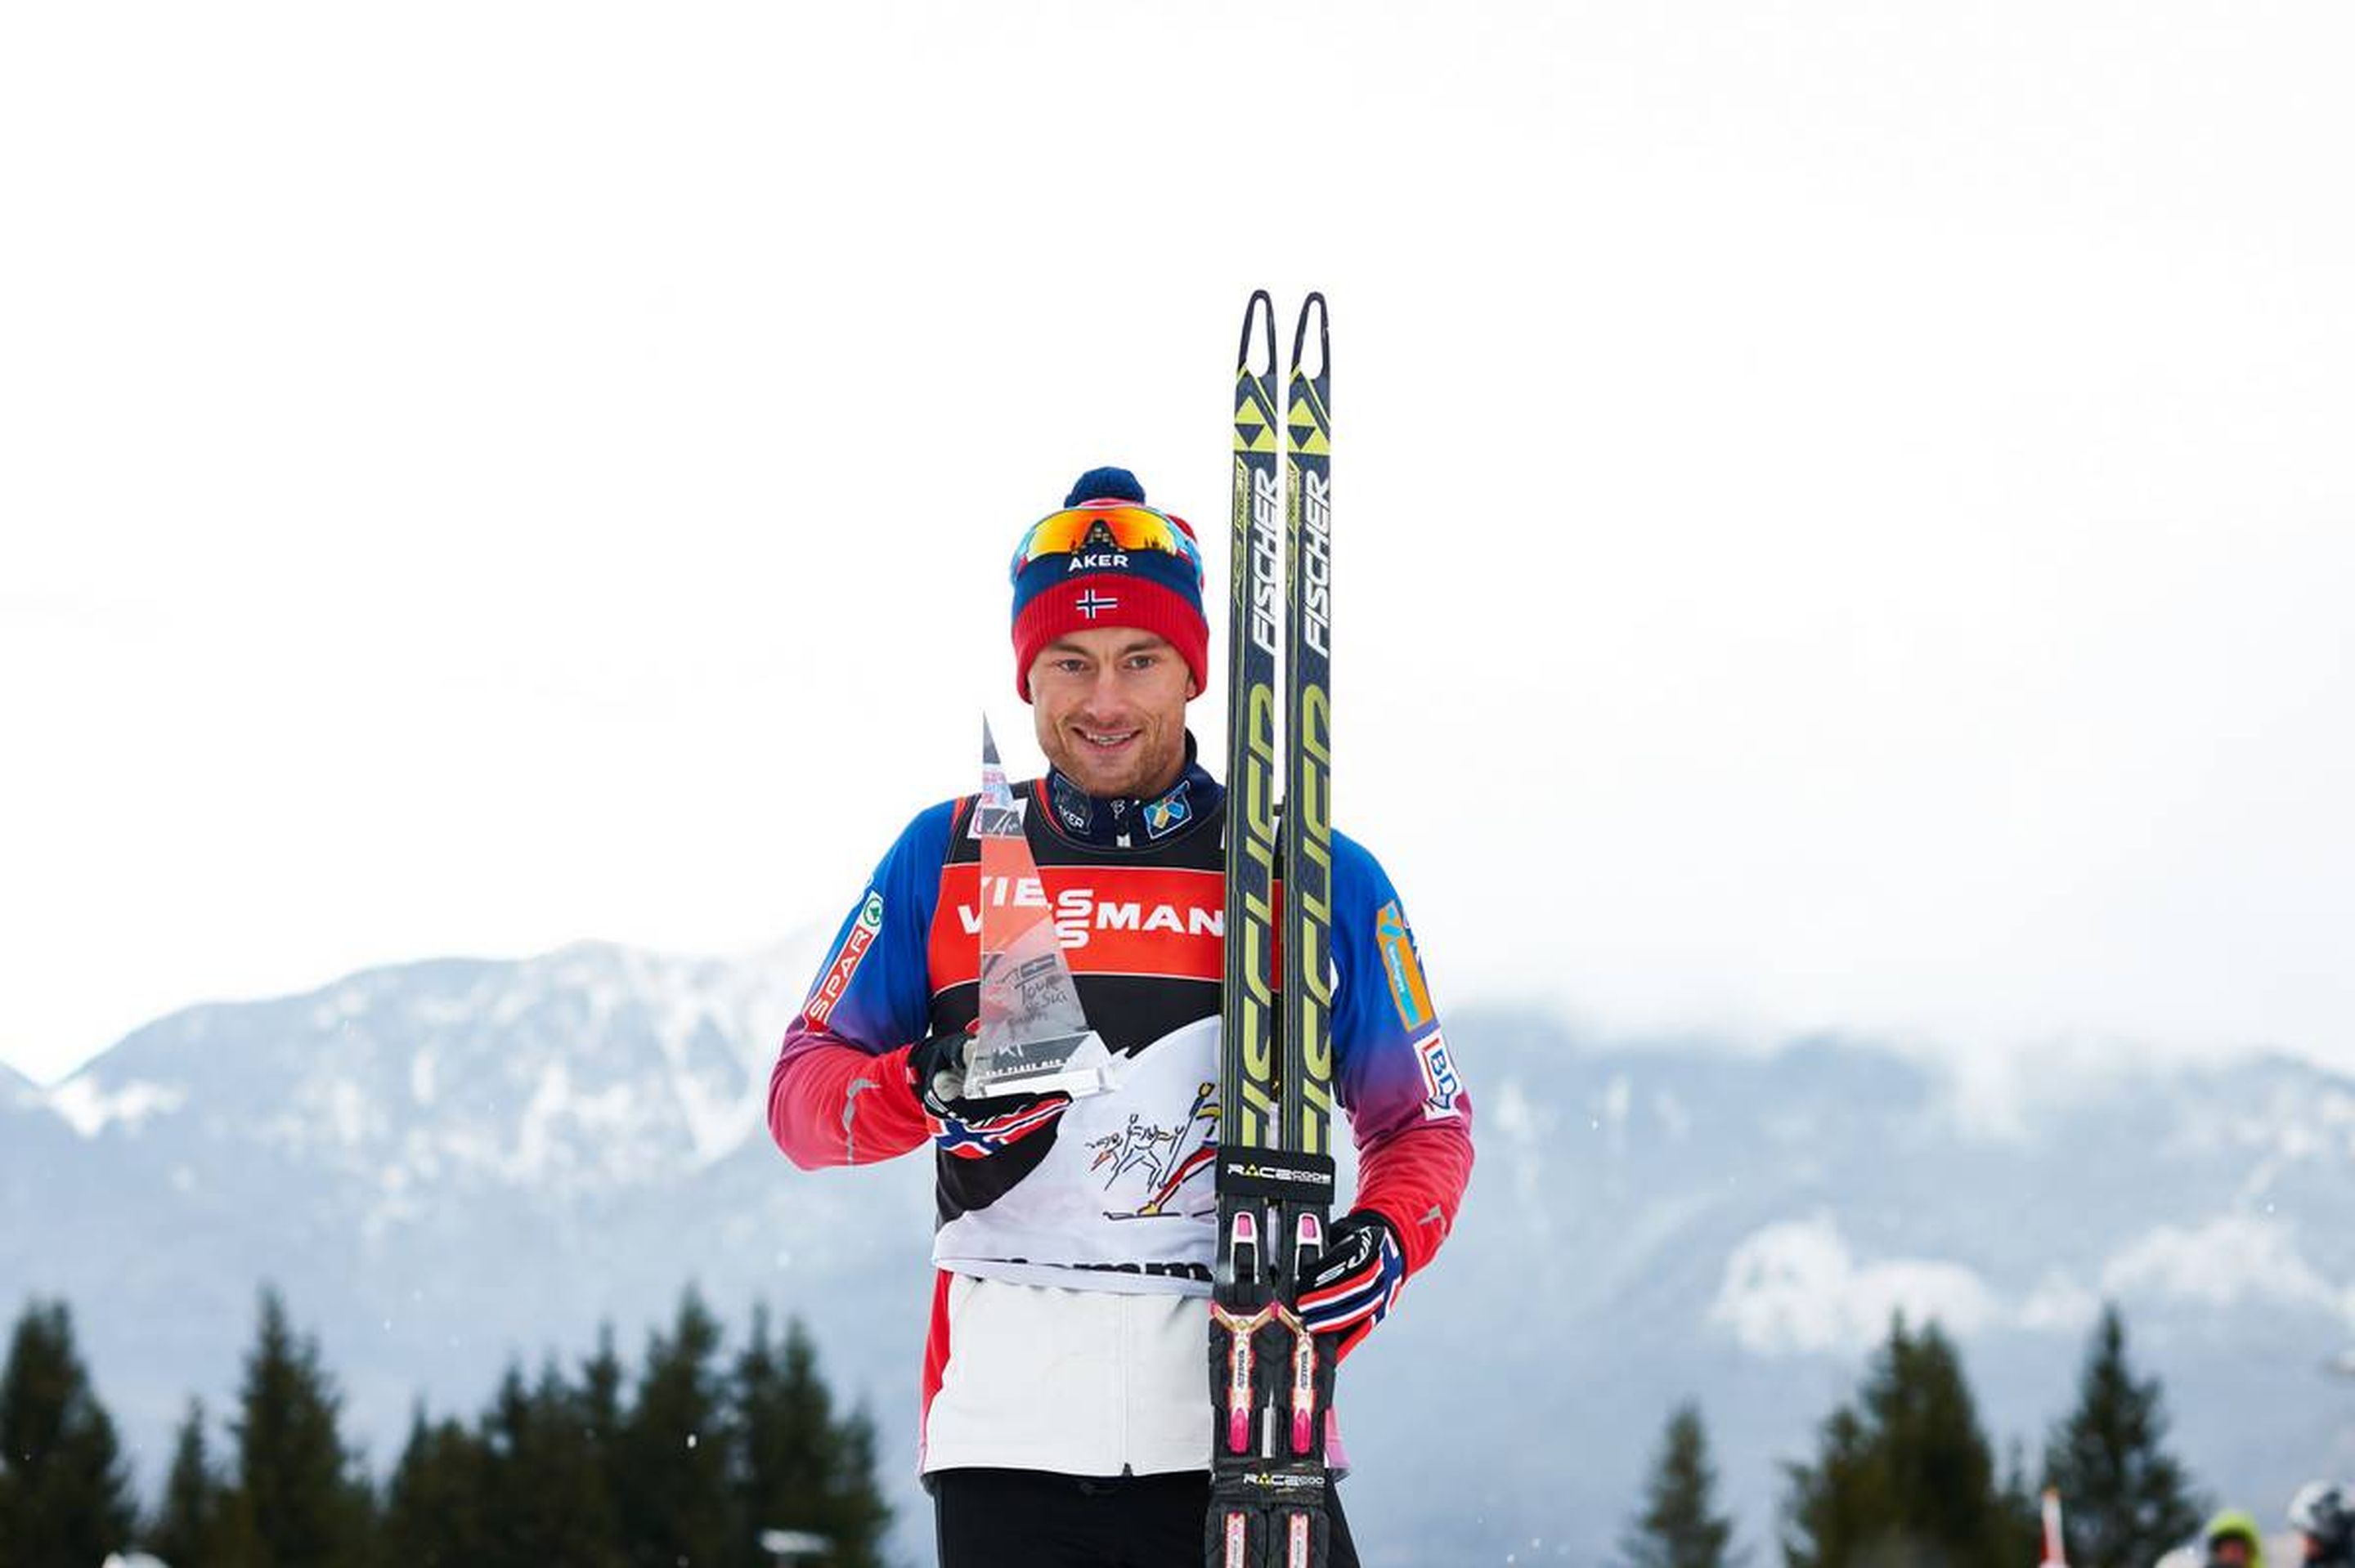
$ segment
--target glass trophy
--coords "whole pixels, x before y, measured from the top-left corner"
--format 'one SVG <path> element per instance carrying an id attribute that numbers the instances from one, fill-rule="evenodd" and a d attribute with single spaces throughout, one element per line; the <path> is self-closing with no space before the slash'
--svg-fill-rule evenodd
<path id="1" fill-rule="evenodd" d="M 963 1095 L 969 1098 L 1061 1092 L 1079 1097 L 1109 1090 L 1115 1082 L 1112 1056 L 1100 1037 L 1088 1025 L 1017 806 L 985 715 L 982 792 L 975 806 L 974 832 L 981 842 L 979 1004 L 978 1031 L 969 1047 Z"/>

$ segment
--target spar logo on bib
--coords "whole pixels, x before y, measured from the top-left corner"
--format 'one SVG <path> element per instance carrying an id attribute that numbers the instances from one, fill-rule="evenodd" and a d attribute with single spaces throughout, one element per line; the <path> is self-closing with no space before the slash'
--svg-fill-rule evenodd
<path id="1" fill-rule="evenodd" d="M 883 906 L 879 892 L 870 890 L 846 934 L 830 966 L 805 1005 L 804 1012 L 810 1025 L 823 1025 L 847 988 L 882 926 Z"/>

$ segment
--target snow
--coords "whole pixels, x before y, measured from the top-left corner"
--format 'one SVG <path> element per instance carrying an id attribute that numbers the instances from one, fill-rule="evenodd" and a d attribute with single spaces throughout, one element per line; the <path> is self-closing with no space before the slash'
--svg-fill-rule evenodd
<path id="1" fill-rule="evenodd" d="M 1708 1317 L 1750 1351 L 1767 1355 L 1854 1351 L 1878 1340 L 1896 1310 L 1916 1323 L 1934 1317 L 1959 1338 L 1998 1329 L 2078 1335 L 2097 1318 L 2102 1298 L 2159 1296 L 2212 1308 L 2230 1308 L 2247 1302 L 2327 1312 L 2355 1327 L 2355 1286 L 2337 1285 L 2301 1253 L 2294 1226 L 2283 1220 L 2246 1213 L 2222 1215 L 2192 1227 L 2163 1224 L 2111 1254 L 2100 1269 L 2097 1287 L 2060 1267 L 2050 1269 L 2023 1296 L 2007 1298 L 1968 1266 L 1931 1257 L 1859 1258 L 1829 1213 L 1771 1224 L 1753 1232 L 1732 1252 Z"/>
<path id="2" fill-rule="evenodd" d="M 2104 1269 L 2105 1292 L 2150 1291 L 2215 1307 L 2230 1307 L 2247 1299 L 2330 1311 L 2355 1326 L 2355 1287 L 2335 1286 L 2301 1255 L 2294 1226 L 2280 1219 L 2238 1213 L 2218 1216 L 2195 1228 L 2161 1224 L 2112 1256 Z"/>
<path id="3" fill-rule="evenodd" d="M 506 1165 L 511 1174 L 528 1179 L 545 1175 L 550 1167 L 556 1124 L 569 1116 L 573 1103 L 569 1069 L 560 1059 L 545 1066 L 522 1118 L 512 1160 Z"/>
<path id="4" fill-rule="evenodd" d="M 314 1027 L 324 1032 L 365 1014 L 369 1009 L 371 999 L 368 993 L 368 976 L 356 976 L 336 987 L 317 1002 L 312 1010 L 311 1022 Z"/>
<path id="5" fill-rule="evenodd" d="M 518 983 L 500 994 L 496 1003 L 488 1010 L 487 1022 L 494 1029 L 504 1030 L 512 1026 L 541 1003 L 544 994 L 537 985 Z M 530 971 L 527 966 L 524 972 L 527 975 Z"/>
<path id="6" fill-rule="evenodd" d="M 1521 1141 L 1535 1140 L 1542 1132 L 1535 1106 L 1518 1080 L 1509 1078 L 1501 1083 L 1493 1097 L 1494 1107 L 1481 1107 L 1494 1127 L 1501 1133 Z"/>
<path id="7" fill-rule="evenodd" d="M 331 1086 L 328 1093 L 327 1116 L 338 1141 L 355 1149 L 362 1143 L 369 1128 L 367 1099 L 357 1086 L 346 1081 L 337 1081 Z"/>
<path id="8" fill-rule="evenodd" d="M 1504 1159 L 1512 1186 L 1514 1208 L 1529 1216 L 1540 1234 L 1550 1233 L 1561 1210 L 1550 1189 L 1545 1160 L 1546 1140 L 1551 1136 L 1553 1117 L 1550 1111 L 1541 1111 L 1516 1076 L 1501 1079 L 1481 1111 L 1495 1130 L 1498 1143 L 1510 1147 Z"/>
<path id="9" fill-rule="evenodd" d="M 2334 1090 L 2273 1106 L 2266 1124 L 2275 1150 L 2283 1160 L 2355 1157 L 2355 1096 Z"/>
<path id="10" fill-rule="evenodd" d="M 1614 1155 L 1625 1152 L 1628 1120 L 1634 1099 L 1633 1086 L 1628 1075 L 1623 1073 L 1613 1075 L 1603 1092 L 1599 1120 L 1606 1139 L 1606 1147 Z"/>
<path id="11" fill-rule="evenodd" d="M 418 998 L 410 1005 L 412 1015 L 421 1024 L 434 1028 L 448 1028 L 466 1025 L 479 1015 L 479 1001 L 475 992 L 462 996 L 445 996 L 429 995 Z"/>
<path id="12" fill-rule="evenodd" d="M 176 1112 L 187 1098 L 185 1087 L 133 1079 L 110 1091 L 91 1075 L 83 1074 L 49 1091 L 46 1102 L 84 1139 L 94 1139 L 109 1127 L 119 1124 L 129 1131 L 135 1131 L 151 1117 Z"/>
<path id="13" fill-rule="evenodd" d="M 1819 1213 L 1807 1219 L 1769 1224 L 1742 1240 L 1730 1256 L 1708 1319 L 1730 1330 L 1743 1349 L 1764 1355 L 1849 1351 L 1869 1346 L 1886 1333 L 1892 1312 L 1901 1310 L 1915 1324 L 1934 1317 L 1949 1332 L 1965 1338 L 1996 1323 L 2003 1315 L 1998 1298 L 1974 1271 L 1958 1264 L 1927 1258 L 1859 1262 L 1830 1213 Z"/>

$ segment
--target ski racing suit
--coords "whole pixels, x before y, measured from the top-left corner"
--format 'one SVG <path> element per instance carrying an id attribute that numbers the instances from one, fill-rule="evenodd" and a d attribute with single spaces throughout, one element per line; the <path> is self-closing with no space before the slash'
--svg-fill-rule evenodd
<path id="1" fill-rule="evenodd" d="M 1213 1189 L 1222 974 L 1224 789 L 1190 758 L 1185 774 L 1152 800 L 1093 800 L 1056 772 L 1015 787 L 1039 885 L 997 887 L 983 877 L 971 796 L 927 809 L 895 841 L 842 927 L 773 1070 L 769 1125 L 780 1150 L 805 1170 L 885 1160 L 932 1143 L 937 1176 L 934 1289 L 924 1366 L 920 1467 L 927 1476 L 972 1467 L 1114 1478 L 1209 1468 L 1211 1425 L 1206 1355 L 1216 1203 Z M 1398 895 L 1372 854 L 1337 832 L 1333 836 L 1333 1074 L 1360 1159 L 1356 1207 L 1380 1213 L 1398 1235 L 1409 1276 L 1429 1263 L 1449 1231 L 1472 1166 L 1471 1104 L 1448 1053 Z M 1045 906 L 1056 926 L 1088 1019 L 1116 1060 L 1117 1087 L 1073 1101 L 1056 1096 L 975 1125 L 928 1116 L 905 1065 L 911 1045 L 929 1034 L 964 1030 L 976 1017 L 981 908 L 1007 901 Z"/>

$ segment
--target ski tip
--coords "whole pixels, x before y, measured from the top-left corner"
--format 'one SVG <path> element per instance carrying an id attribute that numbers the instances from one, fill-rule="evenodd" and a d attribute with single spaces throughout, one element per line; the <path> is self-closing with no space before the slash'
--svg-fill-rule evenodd
<path id="1" fill-rule="evenodd" d="M 1268 291 L 1262 289 L 1253 291 L 1247 305 L 1238 357 L 1239 372 L 1272 378 L 1276 366 L 1275 316 L 1273 300 Z M 1252 372 L 1254 323 L 1263 323 L 1261 336 L 1264 348 L 1263 368 Z"/>
<path id="2" fill-rule="evenodd" d="M 986 711 L 982 718 L 982 759 L 985 767 L 1001 767 L 1000 758 L 995 744 L 993 732 Z"/>
<path id="3" fill-rule="evenodd" d="M 1310 291 L 1304 300 L 1296 322 L 1292 355 L 1292 366 L 1295 374 L 1305 374 L 1312 379 L 1322 379 L 1329 375 L 1329 313 L 1325 296 L 1319 291 Z M 1316 366 L 1312 372 L 1304 366 L 1303 357 L 1312 312 L 1316 319 Z"/>

